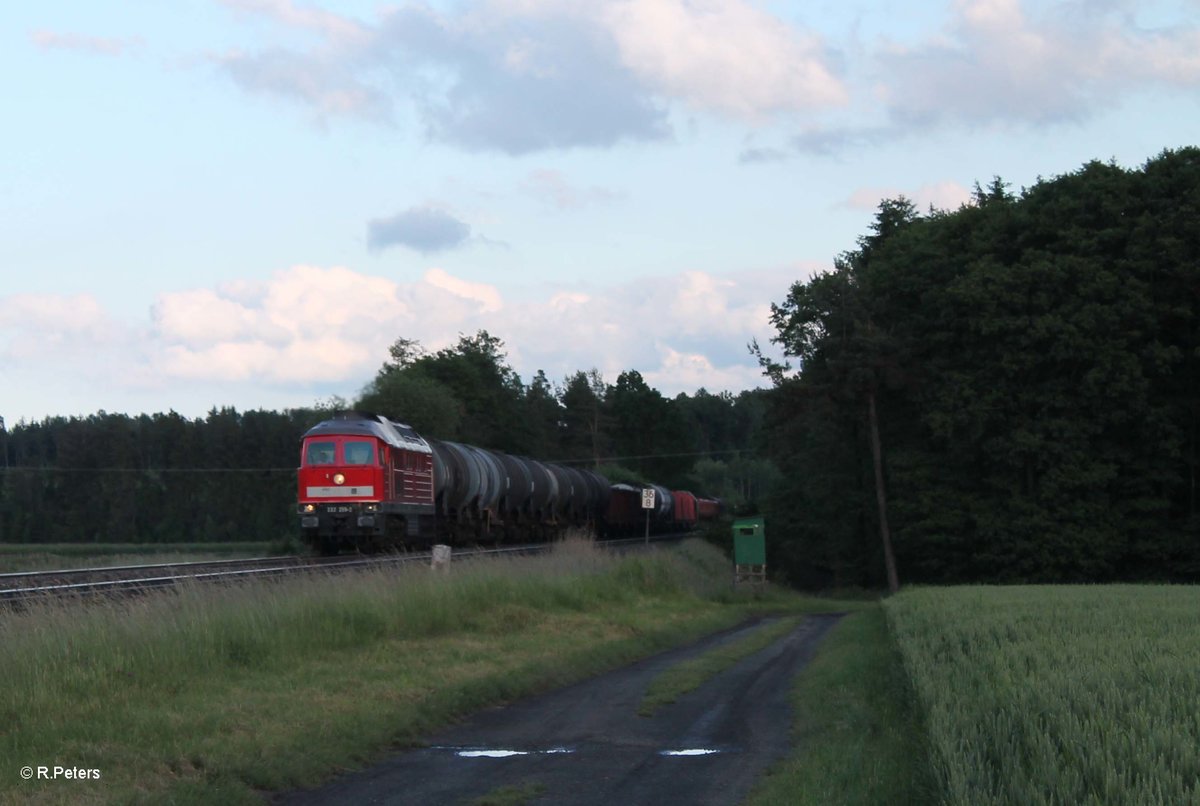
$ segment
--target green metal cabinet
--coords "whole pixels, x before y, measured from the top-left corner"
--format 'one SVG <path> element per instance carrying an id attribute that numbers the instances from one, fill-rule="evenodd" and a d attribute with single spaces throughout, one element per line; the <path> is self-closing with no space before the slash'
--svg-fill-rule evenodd
<path id="1" fill-rule="evenodd" d="M 764 517 L 755 517 L 736 519 L 733 523 L 735 574 L 735 582 L 751 581 L 760 583 L 765 581 L 766 576 L 765 527 Z"/>

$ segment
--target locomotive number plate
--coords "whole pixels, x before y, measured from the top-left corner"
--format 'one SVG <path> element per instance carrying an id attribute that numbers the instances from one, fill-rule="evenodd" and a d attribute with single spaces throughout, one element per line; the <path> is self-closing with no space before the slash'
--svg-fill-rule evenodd
<path id="1" fill-rule="evenodd" d="M 327 512 L 333 514 L 348 514 L 353 512 L 353 507 L 346 505 L 339 506 L 335 505 L 325 507 Z"/>
<path id="2" fill-rule="evenodd" d="M 374 496 L 374 485 L 363 485 L 361 486 L 309 486 L 306 490 L 308 497 L 315 498 L 347 497 L 354 498 L 368 498 Z"/>

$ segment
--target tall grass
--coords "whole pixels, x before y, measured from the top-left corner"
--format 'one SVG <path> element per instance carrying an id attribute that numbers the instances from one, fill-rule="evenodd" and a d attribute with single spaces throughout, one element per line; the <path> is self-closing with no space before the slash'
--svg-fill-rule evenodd
<path id="1" fill-rule="evenodd" d="M 354 764 L 391 743 L 410 741 L 431 725 L 477 706 L 579 676 L 735 622 L 748 611 L 717 603 L 728 598 L 728 563 L 712 548 L 693 544 L 680 550 L 619 558 L 571 540 L 546 557 L 458 565 L 447 575 L 420 568 L 293 579 L 223 588 L 185 587 L 174 593 L 101 603 L 52 604 L 0 617 L 0 725 L 0 755 L 13 769 L 0 772 L 0 800 L 23 801 L 32 795 L 48 800 L 107 799 L 253 800 L 253 790 L 312 783 L 331 770 Z M 101 770 L 105 778 L 97 782 L 22 782 L 14 777 L 17 766 L 60 763 Z"/>
<path id="2" fill-rule="evenodd" d="M 890 627 L 927 719 L 933 767 L 946 804 L 1176 804 L 1200 802 L 1200 646 L 1196 633 L 1200 588 L 1160 586 L 1033 587 L 914 589 L 885 602 Z"/>

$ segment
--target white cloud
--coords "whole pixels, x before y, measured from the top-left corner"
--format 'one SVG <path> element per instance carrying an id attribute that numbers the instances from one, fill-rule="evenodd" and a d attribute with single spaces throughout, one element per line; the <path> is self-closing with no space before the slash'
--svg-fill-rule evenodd
<path id="1" fill-rule="evenodd" d="M 770 336 L 769 301 L 783 299 L 791 282 L 807 277 L 815 267 L 795 267 L 778 271 L 716 275 L 695 271 L 603 288 L 547 288 L 530 300 L 508 301 L 497 287 L 431 268 L 417 281 L 401 282 L 344 268 L 299 265 L 272 273 L 265 281 L 161 293 L 153 306 L 148 327 L 117 326 L 95 299 L 85 295 L 15 295 L 0 300 L 0 352 L 7 377 L 28 377 L 51 367 L 58 380 L 75 379 L 72 400 L 97 400 L 96 407 L 122 399 L 149 411 L 206 411 L 210 406 L 232 404 L 244 408 L 303 404 L 335 393 L 352 398 L 386 360 L 388 347 L 397 337 L 416 338 L 433 351 L 454 344 L 460 334 L 485 329 L 504 340 L 513 365 L 526 381 L 540 368 L 557 381 L 578 370 L 598 367 L 611 383 L 622 370 L 636 369 L 665 393 L 747 388 L 764 382 L 745 345 L 754 337 L 765 344 Z"/>
<path id="2" fill-rule="evenodd" d="M 154 315 L 161 335 L 168 339 L 184 341 L 194 344 L 215 344 L 255 335 L 260 326 L 253 312 L 232 299 L 224 298 L 208 288 L 160 296 L 154 307 Z"/>
<path id="3" fill-rule="evenodd" d="M 787 160 L 789 156 L 788 152 L 781 149 L 768 147 L 747 147 L 739 154 L 738 161 L 743 164 L 768 163 L 775 163 Z"/>
<path id="4" fill-rule="evenodd" d="M 552 309 L 559 310 L 569 310 L 585 304 L 589 302 L 591 298 L 588 294 L 568 292 L 562 292 L 553 295 L 549 301 L 549 305 Z"/>
<path id="5" fill-rule="evenodd" d="M 536 301 L 513 306 L 503 318 L 480 323 L 507 341 L 515 365 L 525 378 L 540 368 L 556 378 L 576 370 L 598 367 L 611 382 L 621 370 L 636 369 L 665 393 L 692 392 L 701 385 L 709 389 L 740 389 L 762 384 L 761 374 L 745 346 L 754 337 L 765 344 L 770 339 L 769 302 L 783 298 L 792 282 L 809 276 L 815 268 L 806 266 L 782 271 L 720 275 L 697 272 L 651 278 L 603 289 L 589 289 L 589 294 L 558 292 L 546 302 Z"/>
<path id="6" fill-rule="evenodd" d="M 507 302 L 494 285 L 463 279 L 441 269 L 429 269 L 418 282 L 398 283 L 337 267 L 297 266 L 276 273 L 254 291 L 235 289 L 238 299 L 226 289 L 201 289 L 161 295 L 155 310 L 155 372 L 167 377 L 223 383 L 248 380 L 265 387 L 343 383 L 343 394 L 350 396 L 375 373 L 396 337 L 416 338 L 432 350 L 456 343 L 459 334 L 485 329 L 505 340 L 513 364 L 525 379 L 542 368 L 555 379 L 596 365 L 612 379 L 623 369 L 636 368 L 667 392 L 694 391 L 697 387 L 741 389 L 760 382 L 760 373 L 744 347 L 753 337 L 767 343 L 769 302 L 786 295 L 788 284 L 811 273 L 811 268 L 719 277 L 695 271 L 602 289 L 574 290 L 551 289 L 534 301 Z"/>
<path id="7" fill-rule="evenodd" d="M 343 267 L 324 268 L 301 265 L 275 273 L 264 294 L 263 307 L 271 322 L 311 338 L 320 336 L 332 328 L 357 337 L 371 328 L 406 314 L 408 306 L 398 295 L 399 285 L 385 278 L 364 275 Z"/>
<path id="8" fill-rule="evenodd" d="M 369 30 L 359 22 L 343 15 L 311 7 L 299 7 L 288 0 L 220 0 L 223 4 L 238 12 L 266 16 L 290 27 L 312 30 L 324 36 L 347 43 L 361 43 L 369 39 Z"/>
<path id="9" fill-rule="evenodd" d="M 504 306 L 499 291 L 492 285 L 480 283 L 471 283 L 454 277 L 441 269 L 435 268 L 426 272 L 423 278 L 425 282 L 432 286 L 446 291 L 458 297 L 479 303 L 481 312 L 488 313 L 501 310 Z"/>
<path id="10" fill-rule="evenodd" d="M 733 365 L 717 368 L 704 354 L 679 352 L 667 346 L 659 347 L 661 362 L 658 369 L 652 369 L 643 374 L 648 384 L 662 391 L 671 389 L 691 393 L 701 388 L 711 391 L 736 390 L 765 386 L 760 367 L 756 365 Z"/>
<path id="11" fill-rule="evenodd" d="M 845 200 L 844 205 L 853 209 L 876 211 L 880 202 L 885 199 L 893 199 L 903 196 L 913 202 L 919 212 L 923 213 L 931 207 L 936 209 L 952 211 L 971 201 L 972 191 L 957 182 L 947 181 L 925 184 L 915 190 L 905 190 L 894 188 L 864 187 L 856 190 Z"/>
<path id="12" fill-rule="evenodd" d="M 393 105 L 390 96 L 360 78 L 352 64 L 347 64 L 337 54 L 325 53 L 309 54 L 280 49 L 272 49 L 254 53 L 238 50 L 232 50 L 214 59 L 240 87 L 249 92 L 279 96 L 300 102 L 309 108 L 318 124 L 325 124 L 330 117 L 358 117 L 375 123 L 390 124 L 393 120 Z"/>
<path id="13" fill-rule="evenodd" d="M 132 388 L 145 384 L 145 347 L 140 333 L 114 320 L 95 297 L 89 294 L 15 294 L 0 298 L 0 414 L 11 424 L 21 419 L 34 420 L 53 414 L 92 413 L 100 409 L 116 410 L 116 395 L 110 393 L 115 387 Z"/>
<path id="14" fill-rule="evenodd" d="M 51 294 L 25 294 L 4 296 L 0 305 L 0 328 L 16 328 L 32 327 L 36 329 L 52 329 L 65 333 L 79 333 L 90 332 L 105 324 L 107 319 L 99 302 L 90 294 L 59 295 Z"/>
<path id="15" fill-rule="evenodd" d="M 597 13 L 617 43 L 623 63 L 663 95 L 680 99 L 693 106 L 756 121 L 779 111 L 804 111 L 847 102 L 847 90 L 828 66 L 821 41 L 813 33 L 805 33 L 742 0 L 624 0 L 607 4 L 596 4 Z"/>
<path id="16" fill-rule="evenodd" d="M 286 0 L 229 0 L 238 13 L 255 13 L 285 28 L 317 36 L 313 46 L 230 52 L 216 60 L 234 81 L 248 91 L 278 95 L 303 102 L 322 120 L 335 115 L 352 116 L 392 124 L 397 107 L 411 107 L 428 137 L 472 150 L 496 150 L 512 154 L 575 146 L 606 147 L 628 140 L 657 140 L 671 137 L 668 110 L 672 104 L 759 124 L 778 114 L 805 113 L 847 101 L 847 90 L 831 67 L 824 43 L 812 32 L 801 30 L 743 0 L 533 0 L 470 0 L 446 11 L 420 1 L 382 10 L 372 24 L 328 12 L 300 9 Z"/>
<path id="17" fill-rule="evenodd" d="M 123 334 L 92 295 L 16 294 L 0 298 L 0 355 L 10 360 L 37 360 L 41 357 L 55 353 L 82 355 L 95 346 L 100 346 L 119 340 Z"/>
<path id="18" fill-rule="evenodd" d="M 243 285 L 215 291 L 206 289 L 160 294 L 153 309 L 153 333 L 162 348 L 154 367 L 160 375 L 197 379 L 226 380 L 259 379 L 268 383 L 302 383 L 317 377 L 343 381 L 369 365 L 390 325 L 408 311 L 408 305 L 398 296 L 399 286 L 390 280 L 358 274 L 343 267 L 323 268 L 302 265 L 276 272 L 268 283 L 256 287 Z"/>
<path id="19" fill-rule="evenodd" d="M 905 32 L 903 41 L 884 36 L 873 42 L 848 43 L 842 51 L 855 57 L 845 68 L 852 91 L 852 113 L 835 119 L 809 116 L 790 139 L 791 152 L 827 158 L 848 150 L 865 151 L 938 130 L 1004 130 L 1081 124 L 1140 92 L 1178 89 L 1180 103 L 1189 105 L 1200 84 L 1200 18 L 1195 1 L 1176 4 L 1150 4 L 1121 0 L 951 0 L 942 26 Z M 785 156 L 780 151 L 750 148 L 741 154 L 741 162 L 768 161 Z"/>
<path id="20" fill-rule="evenodd" d="M 549 169 L 538 169 L 529 173 L 523 185 L 525 191 L 535 197 L 561 210 L 575 210 L 592 204 L 612 201 L 622 198 L 623 194 L 603 187 L 580 187 L 573 185 L 561 171 Z"/>
<path id="21" fill-rule="evenodd" d="M 117 56 L 142 45 L 142 40 L 138 37 L 122 38 L 93 36 L 67 32 L 58 32 L 47 30 L 37 30 L 30 35 L 31 40 L 40 48 L 44 50 L 56 49 L 77 51 L 103 55 Z"/>
<path id="22" fill-rule="evenodd" d="M 1082 0 L 1041 4 L 1033 13 L 1021 0 L 956 0 L 948 28 L 914 48 L 885 43 L 880 53 L 880 73 L 884 99 L 894 120 L 906 125 L 927 126 L 945 120 L 973 125 L 1020 123 L 1042 124 L 1079 120 L 1114 102 L 1133 87 L 1149 84 L 1168 84 L 1194 90 L 1200 83 L 1200 32 L 1193 17 L 1182 24 L 1154 29 L 1139 27 L 1131 11 L 1120 4 L 1099 4 Z"/>
<path id="23" fill-rule="evenodd" d="M 972 191 L 957 182 L 949 181 L 944 181 L 938 183 L 922 185 L 913 195 L 913 199 L 922 211 L 932 207 L 936 209 L 953 211 L 970 202 L 972 197 Z"/>

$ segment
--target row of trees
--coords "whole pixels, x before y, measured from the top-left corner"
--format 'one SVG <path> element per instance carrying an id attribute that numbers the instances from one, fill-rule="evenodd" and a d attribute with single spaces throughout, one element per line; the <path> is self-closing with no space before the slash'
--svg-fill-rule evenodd
<path id="1" fill-rule="evenodd" d="M 598 467 L 615 479 L 645 479 L 726 498 L 733 507 L 743 507 L 773 481 L 772 463 L 754 456 L 765 408 L 762 392 L 662 396 L 635 371 L 624 372 L 610 385 L 595 370 L 576 373 L 553 385 L 541 371 L 526 385 L 508 363 L 501 340 L 482 331 L 432 354 L 412 340 L 398 339 L 376 377 L 353 403 L 338 399 L 317 407 L 279 412 L 214 409 L 205 418 L 189 419 L 174 413 L 134 416 L 101 412 L 87 417 L 55 417 L 6 429 L 0 419 L 0 542 L 195 542 L 278 539 L 294 533 L 295 472 L 300 434 L 341 407 L 375 411 L 411 424 L 422 434 L 540 458 Z"/>
<path id="2" fill-rule="evenodd" d="M 708 457 L 710 463 L 703 465 L 704 479 L 724 494 L 746 484 L 743 478 L 716 478 L 754 463 L 745 457 L 753 453 L 765 409 L 762 392 L 710 394 L 702 388 L 693 396 L 682 394 L 670 399 L 648 385 L 637 370 L 624 371 L 609 385 L 596 369 L 576 372 L 554 385 L 541 370 L 526 385 L 507 362 L 502 341 L 483 330 L 435 353 L 428 353 L 414 340 L 400 339 L 390 347 L 390 357 L 354 405 L 359 408 L 389 414 L 413 425 L 420 433 L 534 457 L 582 464 L 678 487 L 694 485 L 697 458 Z"/>
<path id="3" fill-rule="evenodd" d="M 294 531 L 295 469 L 299 459 L 298 436 L 329 413 L 316 410 L 238 412 L 227 408 L 211 411 L 205 418 L 189 419 L 175 413 L 134 416 L 101 412 L 87 417 L 53 417 L 0 432 L 0 542 L 198 542 L 281 539 Z"/>
<path id="4" fill-rule="evenodd" d="M 828 272 L 793 285 L 785 301 L 773 307 L 774 340 L 800 364 L 796 369 L 759 357 L 774 381 L 766 430 L 784 479 L 769 507 L 775 534 L 788 534 L 775 558 L 811 585 L 882 584 L 889 536 L 902 581 L 1032 581 L 1137 578 L 1195 579 L 1200 573 L 1200 230 L 1200 149 L 1165 152 L 1136 171 L 1098 162 L 1014 194 L 999 180 L 976 190 L 973 202 L 954 212 L 919 213 L 904 198 L 883 203 L 871 231 Z M 878 462 L 871 451 L 873 433 L 879 433 Z"/>

